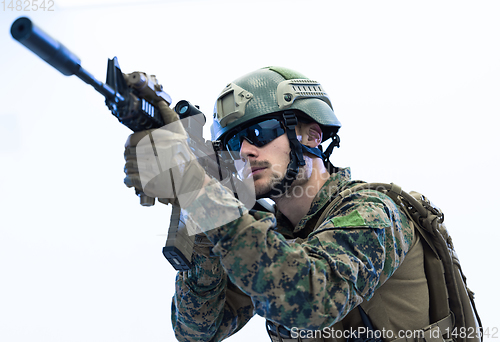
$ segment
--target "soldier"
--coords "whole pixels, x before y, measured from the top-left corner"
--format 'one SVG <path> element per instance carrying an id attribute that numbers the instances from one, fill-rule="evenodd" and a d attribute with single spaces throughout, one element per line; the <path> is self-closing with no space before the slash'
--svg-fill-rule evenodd
<path id="1" fill-rule="evenodd" d="M 329 160 L 333 147 L 338 145 L 337 131 L 341 126 L 334 113 L 330 100 L 319 84 L 292 70 L 276 67 L 259 69 L 236 80 L 226 87 L 217 100 L 211 140 L 218 140 L 237 162 L 245 165 L 240 175 L 245 179 L 253 179 L 256 197 L 274 199 L 276 213 L 249 210 L 226 189 L 207 175 L 190 154 L 182 134 L 168 134 L 156 145 L 156 149 L 171 149 L 166 161 L 177 173 L 174 191 L 180 204 L 200 226 L 202 231 L 197 237 L 191 270 L 178 273 L 172 307 L 172 323 L 178 341 L 219 341 L 236 333 L 256 314 L 267 319 L 266 327 L 272 341 L 342 341 L 357 338 L 368 338 L 368 328 L 384 340 L 398 340 L 402 331 L 417 330 L 429 325 L 429 297 L 423 263 L 423 249 L 411 222 L 390 198 L 378 191 L 364 190 L 347 195 L 338 205 L 329 208 L 329 203 L 342 191 L 361 182 L 350 180 L 350 168 L 335 168 Z M 129 168 L 126 183 L 140 188 L 137 171 Z M 330 146 L 323 152 L 320 144 L 330 140 Z M 131 138 L 126 146 L 133 147 L 137 139 Z M 150 190 L 151 195 L 162 197 L 161 193 Z"/>

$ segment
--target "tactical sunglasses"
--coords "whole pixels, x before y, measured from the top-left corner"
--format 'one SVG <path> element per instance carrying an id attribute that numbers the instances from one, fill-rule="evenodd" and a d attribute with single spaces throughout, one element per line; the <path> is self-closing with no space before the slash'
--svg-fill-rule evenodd
<path id="1" fill-rule="evenodd" d="M 235 133 L 229 134 L 227 139 L 225 139 L 225 147 L 230 152 L 233 159 L 240 159 L 239 153 L 244 139 L 245 140 L 258 147 L 264 146 L 285 133 L 285 130 L 279 120 L 275 119 L 269 119 L 248 126 L 240 130 Z"/>

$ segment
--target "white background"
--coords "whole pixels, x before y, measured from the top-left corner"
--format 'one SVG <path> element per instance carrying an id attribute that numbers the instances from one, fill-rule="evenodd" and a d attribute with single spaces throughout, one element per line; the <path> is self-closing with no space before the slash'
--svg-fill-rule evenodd
<path id="1" fill-rule="evenodd" d="M 65 77 L 10 37 L 10 25 L 18 16 L 27 16 L 81 58 L 83 67 L 104 82 L 107 58 L 118 56 L 123 72 L 142 71 L 156 75 L 175 103 L 184 98 L 198 105 L 210 117 L 217 94 L 233 79 L 261 67 L 272 65 L 287 66 L 321 82 L 329 93 L 341 123 L 341 148 L 333 152 L 334 165 L 352 167 L 353 178 L 369 181 L 395 182 L 407 190 L 417 190 L 442 207 L 471 288 L 476 292 L 477 304 L 485 327 L 499 327 L 498 298 L 498 174 L 499 158 L 498 127 L 500 75 L 500 4 L 496 1 L 182 1 L 148 2 L 116 5 L 111 2 L 76 4 L 55 0 L 54 11 L 21 11 L 0 8 L 0 65 L 2 72 L 0 95 L 0 341 L 174 341 L 169 315 L 175 272 L 162 255 L 171 209 L 161 204 L 149 209 L 140 206 L 134 192 L 123 185 L 123 145 L 130 131 L 109 114 L 102 96 L 74 76 Z M 229 341 L 267 341 L 263 319 L 257 316 Z"/>

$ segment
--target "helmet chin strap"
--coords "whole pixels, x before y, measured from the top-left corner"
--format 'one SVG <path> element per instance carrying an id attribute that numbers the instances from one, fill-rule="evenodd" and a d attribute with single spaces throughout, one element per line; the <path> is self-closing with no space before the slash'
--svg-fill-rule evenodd
<path id="1" fill-rule="evenodd" d="M 303 150 L 313 153 L 314 149 L 305 146 L 300 143 L 297 138 L 295 127 L 298 123 L 295 113 L 286 110 L 283 114 L 284 122 L 287 136 L 289 140 L 291 149 L 290 154 L 290 161 L 287 167 L 286 173 L 282 181 L 278 184 L 273 186 L 273 187 L 269 192 L 258 197 L 261 198 L 278 197 L 286 193 L 297 176 L 299 171 L 299 167 L 305 165 L 305 161 L 303 155 Z M 316 148 L 320 153 L 322 152 Z"/>

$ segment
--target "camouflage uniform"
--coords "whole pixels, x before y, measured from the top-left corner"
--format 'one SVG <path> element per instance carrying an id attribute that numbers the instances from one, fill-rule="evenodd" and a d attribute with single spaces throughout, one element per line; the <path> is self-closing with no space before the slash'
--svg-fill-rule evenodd
<path id="1" fill-rule="evenodd" d="M 205 232 L 214 246 L 211 254 L 198 248 L 193 255 L 194 266 L 192 270 L 179 273 L 176 280 L 176 290 L 172 305 L 172 323 L 178 341 L 219 341 L 239 330 L 256 314 L 287 327 L 312 330 L 322 329 L 342 320 L 354 308 L 362 302 L 371 298 L 376 290 L 387 281 L 400 265 L 411 247 L 414 237 L 412 225 L 390 198 L 379 192 L 367 190 L 354 193 L 345 198 L 324 221 L 318 228 L 313 231 L 319 217 L 330 201 L 342 190 L 360 183 L 350 180 L 350 170 L 346 168 L 332 174 L 314 199 L 309 212 L 295 228 L 279 211 L 276 215 L 260 212 L 251 215 L 246 209 L 241 217 L 216 229 Z M 188 209 L 194 220 L 198 222 L 209 220 L 216 221 L 242 204 L 217 184 L 211 183 L 203 194 Z"/>

